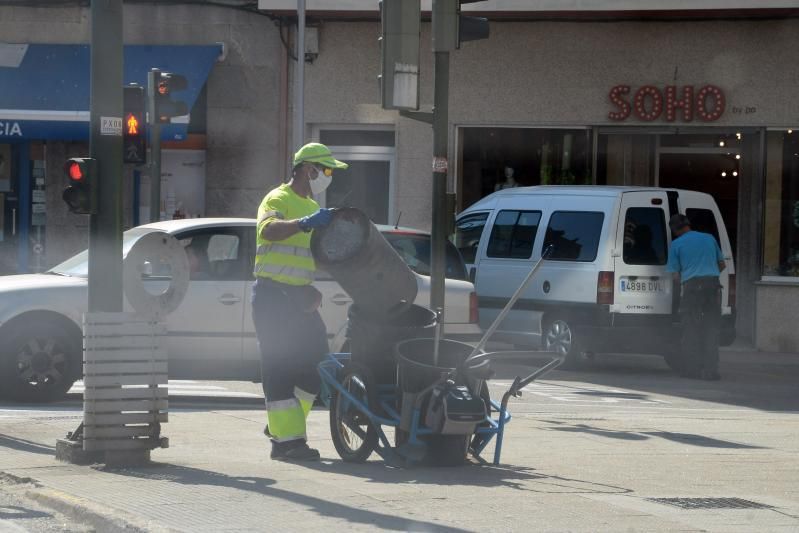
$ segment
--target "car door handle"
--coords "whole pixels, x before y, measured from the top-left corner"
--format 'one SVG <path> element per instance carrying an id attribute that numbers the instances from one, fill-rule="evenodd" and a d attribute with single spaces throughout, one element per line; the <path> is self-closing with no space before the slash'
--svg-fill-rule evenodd
<path id="1" fill-rule="evenodd" d="M 339 293 L 331 297 L 331 302 L 337 305 L 346 305 L 352 303 L 352 299 L 348 295 Z"/>
<path id="2" fill-rule="evenodd" d="M 226 293 L 219 297 L 218 301 L 224 305 L 232 305 L 241 301 L 242 299 L 232 294 Z"/>

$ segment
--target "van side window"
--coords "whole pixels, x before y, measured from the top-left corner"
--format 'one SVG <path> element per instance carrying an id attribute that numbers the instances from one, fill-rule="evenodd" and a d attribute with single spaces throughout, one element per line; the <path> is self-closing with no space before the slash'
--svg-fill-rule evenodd
<path id="1" fill-rule="evenodd" d="M 626 264 L 633 265 L 666 265 L 668 250 L 665 218 L 663 210 L 659 208 L 642 207 L 627 208 L 625 219 L 623 250 L 623 259 Z"/>
<path id="2" fill-rule="evenodd" d="M 716 240 L 721 248 L 721 243 L 718 228 L 715 217 L 712 211 L 708 209 L 690 208 L 686 210 L 686 215 L 691 222 L 691 229 L 695 231 L 711 234 Z"/>
<path id="3" fill-rule="evenodd" d="M 531 257 L 534 242 L 541 217 L 541 211 L 517 211 L 505 210 L 498 213 L 493 226 L 487 250 L 487 257 L 526 259 Z"/>
<path id="4" fill-rule="evenodd" d="M 467 264 L 474 264 L 477 250 L 480 238 L 488 218 L 489 213 L 477 213 L 465 216 L 456 222 L 456 229 L 453 240 L 453 243 Z"/>
<path id="5" fill-rule="evenodd" d="M 590 262 L 596 258 L 605 213 L 597 212 L 578 212 L 556 211 L 551 215 L 544 242 L 542 252 L 550 245 L 554 246 L 553 254 L 548 258 L 552 260 Z"/>

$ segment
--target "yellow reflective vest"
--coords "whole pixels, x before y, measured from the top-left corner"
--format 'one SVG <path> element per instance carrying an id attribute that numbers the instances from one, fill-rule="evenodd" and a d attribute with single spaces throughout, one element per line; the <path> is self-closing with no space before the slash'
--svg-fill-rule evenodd
<path id="1" fill-rule="evenodd" d="M 295 220 L 314 213 L 319 209 L 319 205 L 311 198 L 298 196 L 288 184 L 283 184 L 269 192 L 263 200 L 258 210 L 257 227 L 257 249 L 255 257 L 254 275 L 258 277 L 269 278 L 282 283 L 299 286 L 310 284 L 314 279 L 316 267 L 310 249 L 311 233 L 300 232 L 284 240 L 275 242 L 269 241 L 262 237 L 262 231 L 273 220 Z"/>

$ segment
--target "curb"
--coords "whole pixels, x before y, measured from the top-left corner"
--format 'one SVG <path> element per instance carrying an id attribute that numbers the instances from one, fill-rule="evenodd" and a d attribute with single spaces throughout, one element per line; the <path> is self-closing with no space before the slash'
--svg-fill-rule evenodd
<path id="1" fill-rule="evenodd" d="M 32 487 L 24 491 L 24 496 L 36 502 L 70 518 L 75 521 L 90 526 L 96 530 L 106 533 L 171 533 L 175 531 L 150 523 L 145 523 L 123 511 L 115 510 L 83 498 L 45 487 L 38 480 L 28 477 L 21 477 L 5 472 L 0 471 L 0 479 L 16 485 L 28 485 Z"/>

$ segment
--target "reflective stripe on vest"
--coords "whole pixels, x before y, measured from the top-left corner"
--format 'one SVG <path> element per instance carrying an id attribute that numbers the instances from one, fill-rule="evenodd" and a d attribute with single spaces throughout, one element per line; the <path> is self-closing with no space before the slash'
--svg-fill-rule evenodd
<path id="1" fill-rule="evenodd" d="M 267 277 L 285 277 L 294 278 L 298 280 L 312 282 L 316 276 L 314 271 L 289 266 L 277 265 L 267 263 L 256 263 L 253 275 L 258 276 L 262 274 L 271 274 L 274 276 L 264 276 Z"/>
<path id="2" fill-rule="evenodd" d="M 256 253 L 256 255 L 261 256 L 265 255 L 270 252 L 301 257 L 312 257 L 310 249 L 296 246 L 289 246 L 277 243 L 267 244 L 258 246 Z"/>

